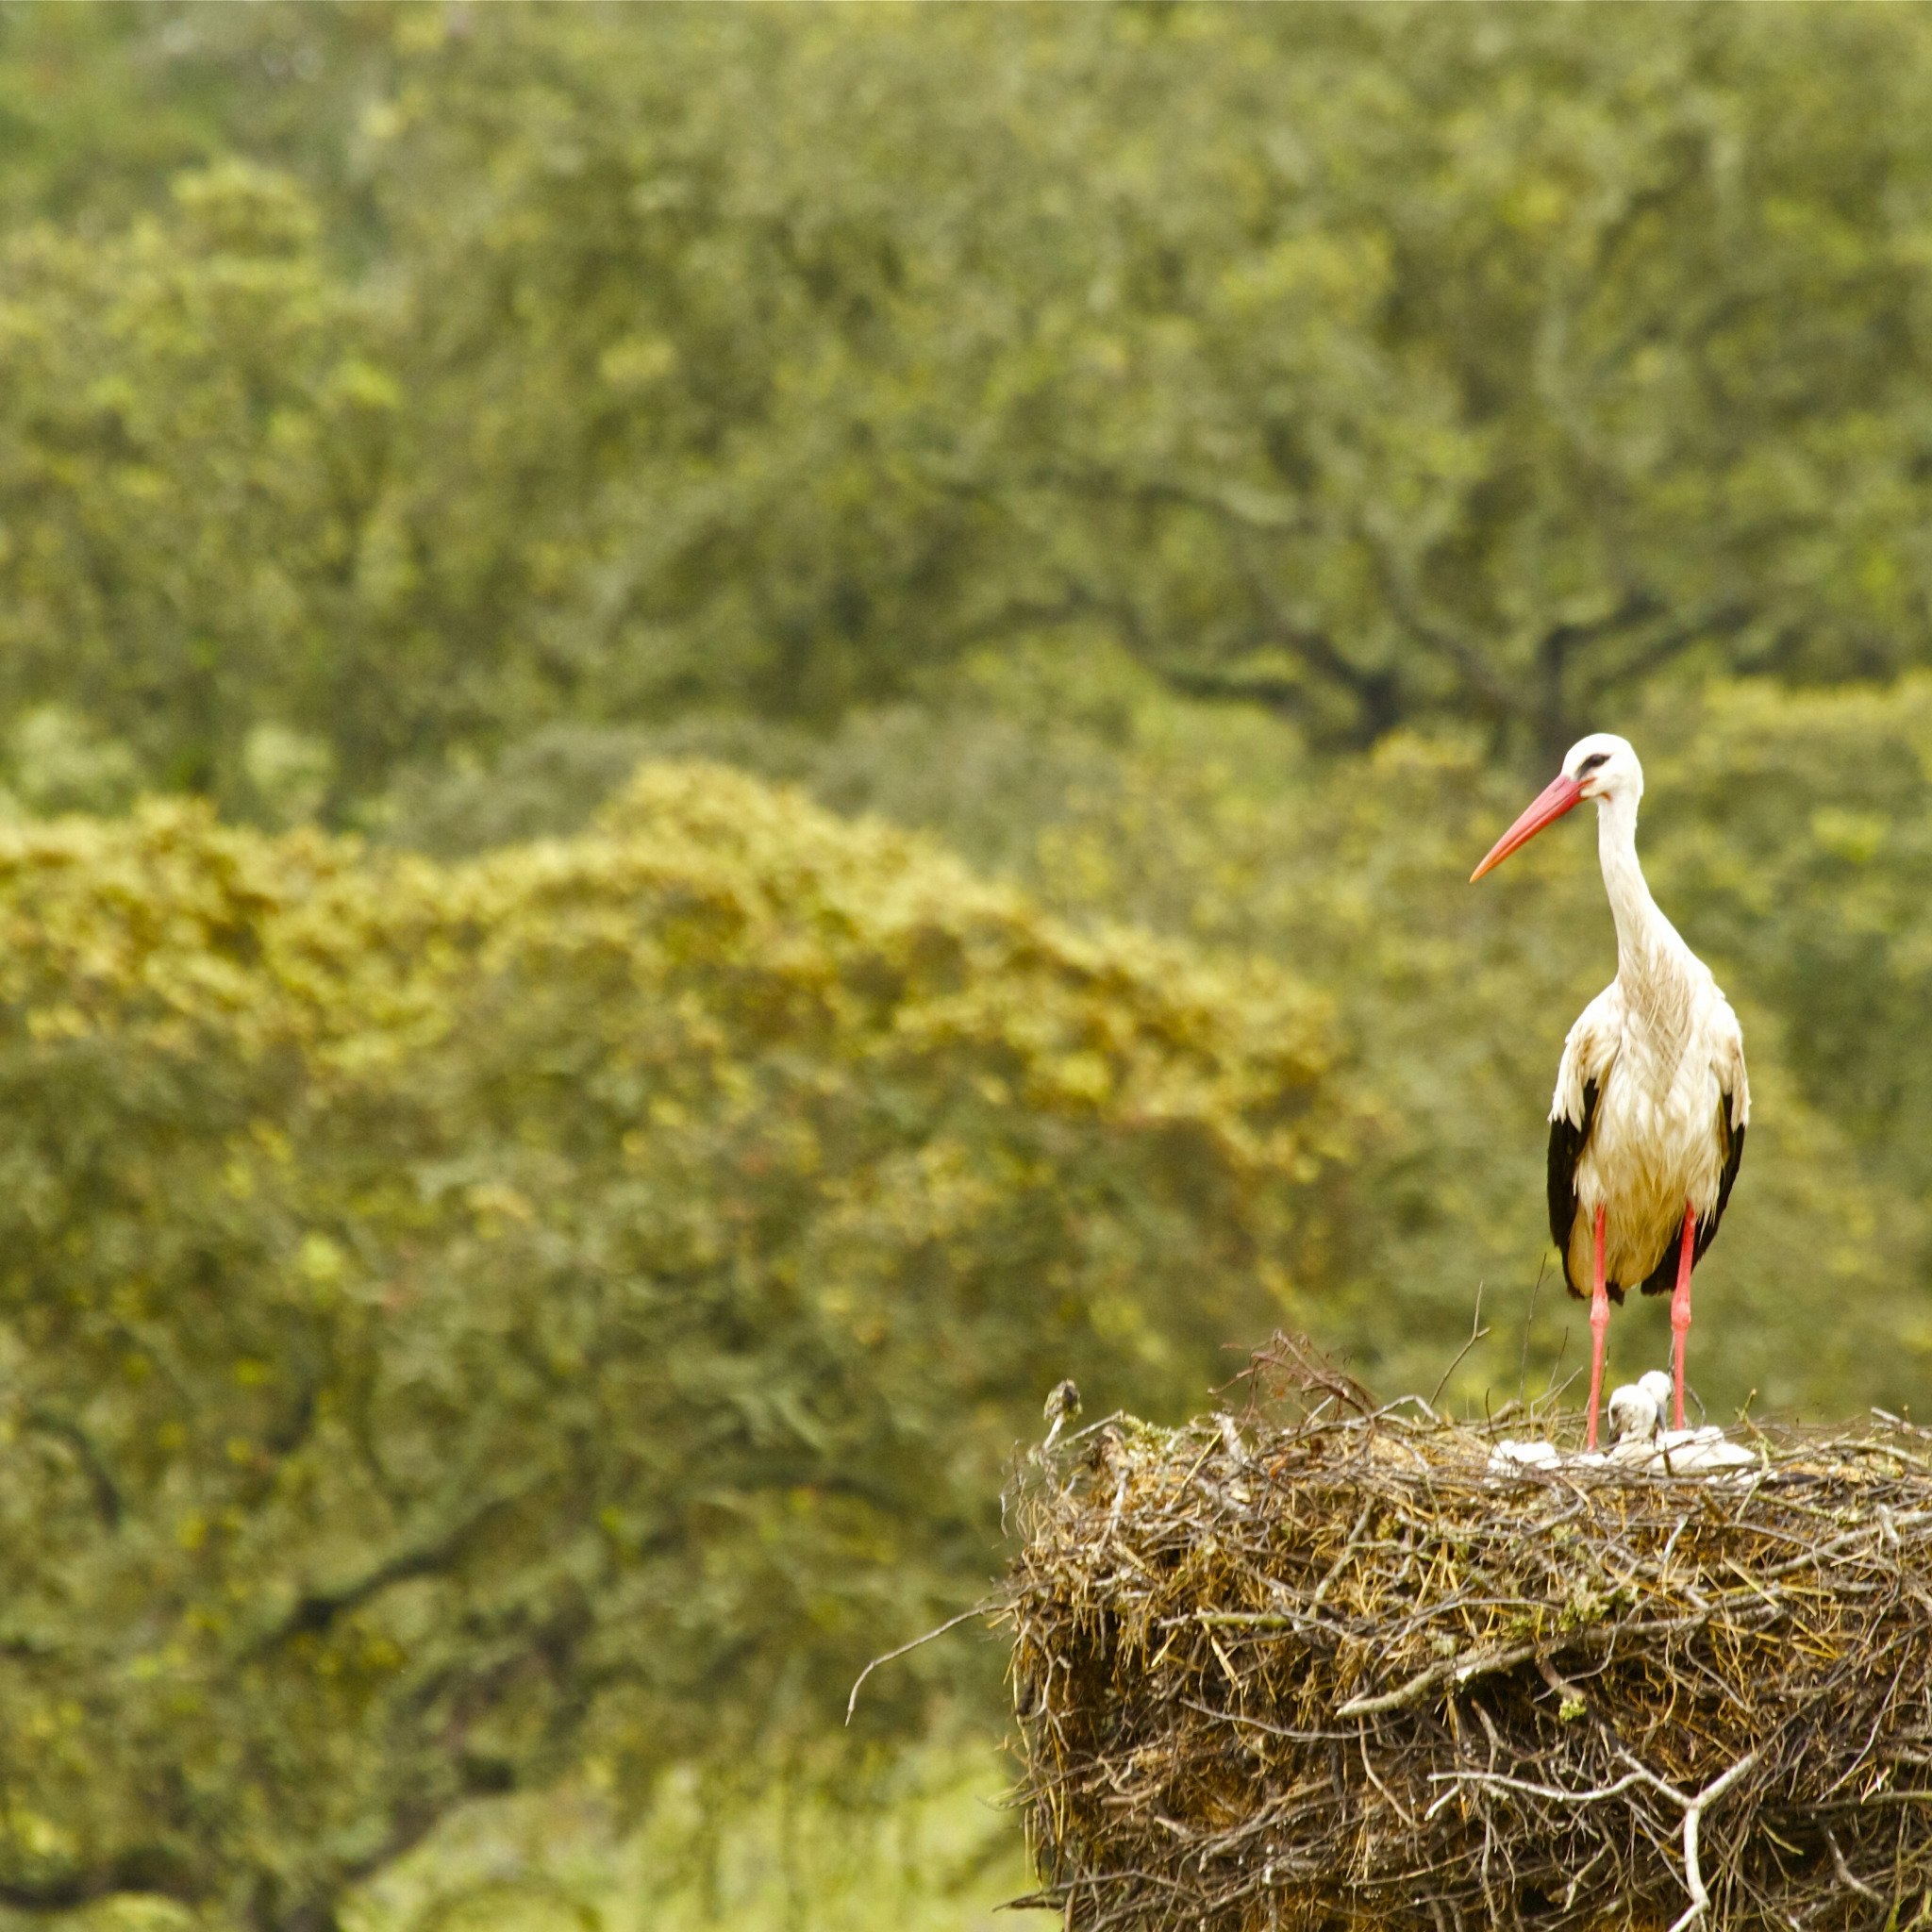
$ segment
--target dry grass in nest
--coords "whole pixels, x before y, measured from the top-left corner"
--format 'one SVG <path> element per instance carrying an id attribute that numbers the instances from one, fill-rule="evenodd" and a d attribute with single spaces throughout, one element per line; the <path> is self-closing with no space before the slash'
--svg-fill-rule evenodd
<path id="1" fill-rule="evenodd" d="M 1380 1408 L 1297 1344 L 1280 1341 L 1257 1364 L 1272 1400 L 1170 1431 L 1114 1418 L 1036 1456 L 1014 1498 L 1024 1543 L 1004 1601 L 1024 1760 L 1020 1793 L 1042 1885 L 1031 1899 L 1078 1928 L 1301 1928 L 1932 1925 L 1932 1437 L 1887 1419 L 1854 1436 L 1754 1433 L 1759 1466 L 1718 1477 L 1650 1474 L 1614 1467 L 1491 1474 L 1492 1430 L 1443 1422 L 1417 1404 Z"/>

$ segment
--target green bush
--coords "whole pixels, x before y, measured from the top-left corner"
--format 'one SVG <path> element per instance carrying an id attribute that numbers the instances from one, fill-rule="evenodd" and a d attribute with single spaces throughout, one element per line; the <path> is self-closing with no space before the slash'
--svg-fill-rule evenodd
<path id="1" fill-rule="evenodd" d="M 830 820 L 798 795 L 695 764 L 647 768 L 590 833 L 447 868 L 299 834 L 270 841 L 181 808 L 0 831 L 0 1341 L 6 1366 L 0 1724 L 34 1748 L 1 1771 L 0 1896 L 53 1907 L 118 1889 L 160 1890 L 276 1929 L 327 1924 L 343 1887 L 395 1857 L 463 1797 L 538 1785 L 591 1758 L 635 1790 L 660 1766 L 822 1738 L 864 1658 L 974 1594 L 994 1566 L 1002 1462 L 1059 1374 L 1174 1414 L 1231 1367 L 1221 1344 L 1252 1339 L 1331 1270 L 1354 1124 L 1335 1095 L 1323 1005 L 1267 969 L 1221 967 L 1151 938 L 1072 931 L 908 835 Z M 987 1668 L 972 1648 L 912 1658 L 864 1707 L 874 1735 L 917 1723 L 934 1692 Z"/>

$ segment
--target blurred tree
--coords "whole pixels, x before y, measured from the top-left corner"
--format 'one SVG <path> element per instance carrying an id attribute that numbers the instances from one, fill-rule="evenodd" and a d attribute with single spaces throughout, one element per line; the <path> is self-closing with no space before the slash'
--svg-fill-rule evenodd
<path id="1" fill-rule="evenodd" d="M 592 1758 L 634 1788 L 657 1762 L 795 1738 L 865 1655 L 968 1596 L 989 1562 L 999 1454 L 1061 1373 L 1153 1411 L 1195 1402 L 1220 1348 L 1289 1315 L 1391 1387 L 1433 1387 L 1486 1280 L 1496 1335 L 1459 1390 L 1513 1389 L 1541 1229 L 1541 1121 L 1562 1026 L 1610 969 L 1589 839 L 1548 840 L 1480 895 L 1465 874 L 1524 794 L 1492 760 L 1627 718 L 1651 764 L 1651 875 L 1744 1011 L 1761 1107 L 1736 1212 L 1702 1282 L 1696 1375 L 1714 1404 L 1909 1401 L 1932 1357 L 1926 1283 L 1927 687 L 1789 691 L 1924 667 L 1932 618 L 1927 263 L 1932 22 L 1906 8 L 748 9 L 391 6 L 0 10 L 0 820 L 189 788 L 267 825 L 332 818 L 448 855 L 574 833 L 459 865 L 219 831 L 193 813 L 0 830 L 0 1499 L 15 1563 L 0 1591 L 0 1724 L 25 1745 L 0 1775 L 0 1903 L 50 1911 L 142 1887 L 296 1932 L 460 1801 Z M 658 773 L 581 833 L 641 757 L 707 752 L 944 836 L 1035 899 L 981 887 L 928 847 L 717 773 Z M 924 1652 L 880 1690 L 882 1735 L 956 1668 Z M 1657 1307 L 1619 1324 L 1620 1359 L 1661 1354 Z M 1527 1360 L 1563 1363 L 1545 1282 Z"/>
<path id="2" fill-rule="evenodd" d="M 140 786 L 140 763 L 125 742 L 102 734 L 90 719 L 56 703 L 33 708 L 18 715 L 6 736 L 3 766 L 12 804 L 41 816 L 68 811 L 108 812 L 129 807 Z"/>
<path id="3" fill-rule="evenodd" d="M 248 804 L 241 741 L 260 722 L 330 740 L 339 813 L 412 757 L 491 746 L 548 721 L 608 728 L 718 706 L 815 722 L 917 690 L 932 668 L 993 641 L 1123 645 L 1181 689 L 1285 709 L 1327 741 L 1371 741 L 1400 724 L 1456 717 L 1547 754 L 1609 700 L 1716 667 L 1831 681 L 1926 661 L 1932 572 L 1926 237 L 1932 230 L 1932 21 L 1916 9 L 1075 9 L 1032 13 L 381 7 L 335 9 L 166 8 L 112 33 L 11 14 L 14 74 L 55 56 L 193 130 L 154 146 L 208 153 L 174 196 L 131 197 L 140 142 L 105 173 L 103 235 L 72 218 L 79 182 L 50 133 L 18 165 L 0 273 L 8 360 L 0 608 L 11 610 L 7 702 L 96 708 L 93 640 L 113 641 L 111 732 L 146 746 L 157 775 Z"/>
<path id="4" fill-rule="evenodd" d="M 553 609 L 574 673 L 603 708 L 708 692 L 806 714 L 903 688 L 922 662 L 1062 616 L 1085 617 L 1189 689 L 1259 696 L 1361 738 L 1434 710 L 1485 717 L 1551 746 L 1595 703 L 1685 658 L 1839 676 L 1924 655 L 1928 486 L 1924 251 L 1932 178 L 1919 134 L 1932 102 L 1932 36 L 1922 18 L 1853 9 L 1793 19 L 1699 12 L 1657 24 L 1610 11 L 1341 9 L 1282 13 L 876 16 L 691 18 L 647 36 L 620 15 L 575 14 L 569 28 L 500 10 L 420 46 L 378 175 L 399 256 L 427 266 L 451 435 L 544 470 L 546 514 L 597 556 Z"/>
<path id="5" fill-rule="evenodd" d="M 351 783 L 422 724 L 429 699 L 414 691 L 408 634 L 387 617 L 380 565 L 383 454 L 398 394 L 391 379 L 357 352 L 355 306 L 322 264 L 315 208 L 288 179 L 231 162 L 175 179 L 169 208 L 104 242 L 51 226 L 31 226 L 0 243 L 0 348 L 10 375 L 0 395 L 0 691 L 18 707 L 45 692 L 125 740 L 149 781 L 251 802 L 245 745 L 257 725 L 312 719 L 352 754 Z"/>
<path id="6" fill-rule="evenodd" d="M 1749 973 L 1756 995 L 1780 1011 L 1790 1061 L 1815 1104 L 1840 1117 L 1863 1146 L 1866 1162 L 1915 1201 L 1932 1197 L 1932 1041 L 1923 1022 L 1932 1001 L 1932 680 L 1916 675 L 1888 689 L 1791 693 L 1755 684 L 1712 689 L 1691 705 L 1653 706 L 1650 726 L 1662 750 L 1656 781 L 1674 800 L 1656 840 L 1676 893 L 1694 908 L 1700 930 Z"/>
<path id="7" fill-rule="evenodd" d="M 713 731 L 713 750 L 800 776 L 826 802 L 930 828 L 1074 919 L 1124 920 L 1246 957 L 1270 957 L 1334 994 L 1347 1091 L 1375 1126 L 1357 1167 L 1350 1265 L 1296 1305 L 1296 1318 L 1385 1389 L 1429 1389 L 1465 1338 L 1480 1284 L 1495 1339 L 1467 1357 L 1457 1393 L 1512 1395 L 1526 1363 L 1539 1378 L 1565 1359 L 1564 1326 L 1582 1320 L 1553 1279 L 1533 1290 L 1544 1255 L 1542 1125 L 1564 1029 L 1614 970 L 1613 936 L 1587 826 L 1548 837 L 1477 891 L 1468 870 L 1524 803 L 1523 781 L 1466 740 L 1394 735 L 1371 757 L 1313 759 L 1276 721 L 1175 702 L 1128 661 L 1074 666 L 1048 654 L 993 660 L 943 712 L 921 706 L 855 716 L 804 765 L 795 735 Z M 1924 1108 L 1932 1065 L 1917 1017 L 1925 1000 L 1928 695 L 1917 680 L 1895 691 L 1778 697 L 1753 684 L 1657 708 L 1628 725 L 1649 758 L 1644 861 L 1659 897 L 1740 1005 L 1749 1040 L 1757 1113 L 1737 1208 L 1699 1278 L 1704 1340 L 1692 1352 L 1693 1380 L 1716 1412 L 1757 1395 L 1778 1410 L 1915 1402 L 1932 1361 Z M 1612 1361 L 1626 1367 L 1664 1358 L 1664 1304 L 1644 1302 L 1619 1317 Z M 558 795 L 510 770 L 500 807 Z"/>
<path id="8" fill-rule="evenodd" d="M 329 199 L 332 233 L 340 240 L 358 235 L 361 117 L 391 87 L 397 8 L 391 0 L 345 0 L 332 7 L 231 8 L 188 0 L 152 0 L 139 7 L 69 8 L 25 0 L 0 0 L 0 225 L 51 216 L 98 236 L 136 214 L 164 208 L 171 177 L 238 155 L 301 176 Z"/>
<path id="9" fill-rule="evenodd" d="M 1077 937 L 904 833 L 838 824 L 801 800 L 711 767 L 651 768 L 590 836 L 508 851 L 455 872 L 321 841 L 224 832 L 190 808 L 0 832 L 0 1517 L 10 1556 L 0 1589 L 0 1727 L 32 1745 L 0 1763 L 0 1905 L 55 1913 L 120 1891 L 162 1892 L 269 1932 L 329 1927 L 344 1888 L 402 1853 L 467 1796 L 535 1787 L 591 1757 L 634 1790 L 670 1758 L 779 1762 L 789 1741 L 827 1730 L 863 1658 L 976 1593 L 994 1560 L 1002 1461 L 1059 1374 L 1173 1413 L 1197 1401 L 1228 1336 L 1253 1334 L 1338 1268 L 1341 1170 L 1356 1128 L 1331 1085 L 1323 1009 L 1276 974 L 1219 968 L 1144 937 Z M 977 1682 L 984 1657 L 923 1653 L 868 1694 L 863 1718 L 877 1736 L 915 1724 L 941 1685 Z"/>
<path id="10" fill-rule="evenodd" d="M 148 199 L 172 172 L 206 158 L 220 140 L 217 125 L 200 118 L 183 99 L 167 66 L 150 58 L 161 9 L 143 22 L 139 9 L 116 8 L 40 8 L 8 0 L 0 5 L 0 219 L 9 224 L 55 212 L 74 220 L 118 221 Z"/>

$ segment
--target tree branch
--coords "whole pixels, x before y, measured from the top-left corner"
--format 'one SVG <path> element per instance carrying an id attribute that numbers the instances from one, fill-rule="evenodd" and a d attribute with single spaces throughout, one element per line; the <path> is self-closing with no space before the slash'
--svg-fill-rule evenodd
<path id="1" fill-rule="evenodd" d="M 0 1877 L 0 1906 L 31 1914 L 71 1911 L 117 1894 L 142 1893 L 163 1896 L 191 1907 L 203 1901 L 208 1894 L 180 1856 L 163 1845 L 131 1847 L 97 1868 L 59 1872 L 36 1878 Z"/>
<path id="2" fill-rule="evenodd" d="M 1384 541 L 1363 530 L 1383 591 L 1391 608 L 1416 640 L 1453 664 L 1494 716 L 1515 719 L 1523 718 L 1526 707 L 1520 691 L 1475 646 L 1426 612 L 1406 569 L 1398 563 Z"/>
<path id="3" fill-rule="evenodd" d="M 1170 477 L 1131 477 L 1100 468 L 1082 469 L 1061 463 L 1039 466 L 1024 479 L 1022 487 L 1045 488 L 1093 499 L 1108 499 L 1144 506 L 1172 506 L 1201 510 L 1247 529 L 1275 534 L 1310 528 L 1310 518 L 1301 500 L 1285 492 L 1237 481 L 1208 485 Z"/>
<path id="4" fill-rule="evenodd" d="M 297 1636 L 324 1632 L 341 1615 L 360 1606 L 391 1584 L 437 1572 L 454 1561 L 469 1540 L 494 1515 L 522 1498 L 535 1487 L 534 1479 L 489 1497 L 459 1519 L 402 1546 L 354 1577 L 333 1586 L 317 1586 L 304 1592 L 290 1609 L 249 1641 L 241 1655 L 247 1661 Z"/>
<path id="5" fill-rule="evenodd" d="M 29 1410 L 24 1418 L 28 1426 L 63 1442 L 71 1449 L 90 1485 L 96 1514 L 108 1531 L 119 1530 L 125 1516 L 125 1500 L 120 1488 L 99 1448 L 79 1423 L 68 1415 L 42 1406 Z"/>

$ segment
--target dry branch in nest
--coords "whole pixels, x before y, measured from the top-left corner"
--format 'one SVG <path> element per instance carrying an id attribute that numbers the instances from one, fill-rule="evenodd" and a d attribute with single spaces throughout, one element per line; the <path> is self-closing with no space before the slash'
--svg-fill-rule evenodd
<path id="1" fill-rule="evenodd" d="M 1889 1421 L 1853 1437 L 1757 1433 L 1757 1467 L 1718 1475 L 1655 1474 L 1612 1465 L 1492 1473 L 1492 1429 L 1441 1421 L 1419 1404 L 1374 1409 L 1361 1391 L 1285 1342 L 1257 1363 L 1285 1401 L 1166 1431 L 1114 1418 L 1035 1458 L 1015 1500 L 1025 1542 L 1004 1602 L 1024 1769 L 1020 1792 L 1042 1886 L 1031 1899 L 1078 1928 L 1301 1928 L 1902 1926 L 1932 1923 L 1932 1435 Z"/>

